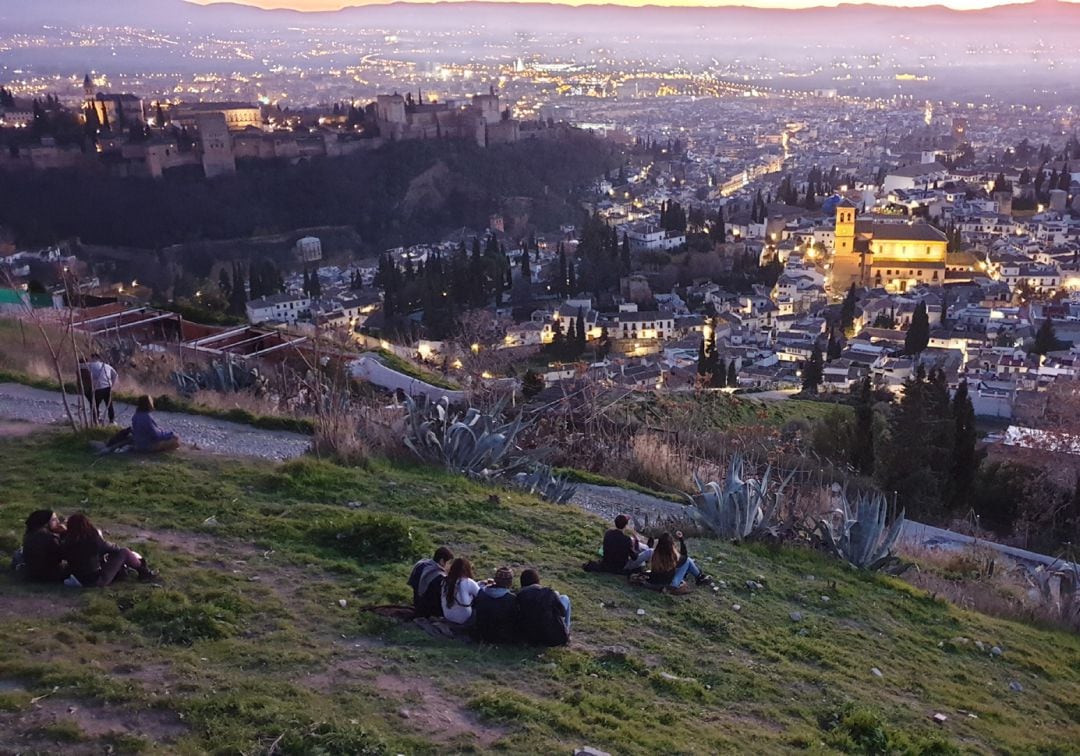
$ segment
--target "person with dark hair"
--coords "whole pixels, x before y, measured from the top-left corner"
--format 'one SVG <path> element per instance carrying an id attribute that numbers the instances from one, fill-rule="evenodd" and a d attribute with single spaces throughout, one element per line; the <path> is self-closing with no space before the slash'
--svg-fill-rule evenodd
<path id="1" fill-rule="evenodd" d="M 112 389 L 119 378 L 115 369 L 103 360 L 100 354 L 94 352 L 87 367 L 90 376 L 93 393 L 93 407 L 95 422 L 99 419 L 100 406 L 105 403 L 109 424 L 115 423 L 115 412 L 111 395 Z"/>
<path id="2" fill-rule="evenodd" d="M 25 531 L 22 549 L 22 558 L 27 579 L 40 582 L 61 583 L 69 576 L 70 571 L 64 559 L 61 543 L 65 528 L 57 514 L 50 510 L 37 510 L 30 514 L 25 521 Z"/>
<path id="3" fill-rule="evenodd" d="M 543 646 L 557 646 L 566 645 L 569 641 L 571 609 L 570 597 L 558 593 L 549 587 L 541 586 L 538 572 L 534 569 L 526 569 L 521 574 L 520 580 L 521 588 L 517 595 L 517 637 L 526 643 Z"/>
<path id="4" fill-rule="evenodd" d="M 641 569 L 652 555 L 652 550 L 642 545 L 636 534 L 629 534 L 625 531 L 629 523 L 629 517 L 624 514 L 620 514 L 615 517 L 614 523 L 615 527 L 610 529 L 605 533 L 603 541 L 603 555 L 601 563 L 605 571 L 620 573 L 631 572 Z"/>
<path id="5" fill-rule="evenodd" d="M 131 440 L 136 451 L 143 452 L 161 452 L 170 451 L 178 448 L 180 441 L 179 437 L 173 432 L 160 429 L 153 418 L 152 414 L 154 407 L 152 398 L 148 395 L 143 395 L 138 399 L 131 426 Z"/>
<path id="6" fill-rule="evenodd" d="M 468 559 L 460 557 L 453 560 L 445 578 L 441 595 L 441 605 L 443 617 L 448 621 L 455 624 L 465 626 L 471 626 L 473 619 L 473 602 L 482 587 L 473 578 L 472 566 Z"/>
<path id="7" fill-rule="evenodd" d="M 156 575 L 148 566 L 145 559 L 135 552 L 115 545 L 105 540 L 100 532 L 84 514 L 74 514 L 68 519 L 67 530 L 62 540 L 63 554 L 71 569 L 71 573 L 83 587 L 103 587 L 112 584 L 122 573 L 124 567 L 130 567 L 138 572 L 140 579 L 152 580 Z"/>
<path id="8" fill-rule="evenodd" d="M 682 531 L 677 531 L 674 537 L 668 532 L 663 533 L 658 539 L 650 561 L 649 583 L 653 585 L 663 585 L 665 592 L 676 595 L 688 593 L 691 589 L 684 581 L 687 574 L 692 575 L 699 586 L 711 583 L 711 578 L 702 572 L 688 553 Z M 674 544 L 677 538 L 680 545 Z"/>
<path id="9" fill-rule="evenodd" d="M 479 640 L 489 643 L 500 644 L 509 644 L 515 642 L 517 629 L 517 604 L 515 595 L 512 591 L 513 583 L 513 571 L 507 566 L 496 569 L 493 584 L 483 587 L 474 600 L 473 605 L 476 635 Z"/>
<path id="10" fill-rule="evenodd" d="M 433 558 L 420 560 L 414 566 L 408 579 L 408 585 L 413 589 L 413 607 L 418 617 L 442 617 L 442 609 L 440 597 L 447 567 L 455 559 L 452 552 L 447 546 L 440 546 L 435 550 Z"/>

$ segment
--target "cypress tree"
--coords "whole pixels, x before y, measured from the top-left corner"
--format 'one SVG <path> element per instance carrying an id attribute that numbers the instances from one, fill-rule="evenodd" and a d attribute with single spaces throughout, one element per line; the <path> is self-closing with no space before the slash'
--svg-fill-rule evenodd
<path id="1" fill-rule="evenodd" d="M 855 284 L 853 281 L 841 305 L 840 314 L 840 321 L 841 327 L 845 335 L 850 336 L 854 334 L 854 323 L 857 300 Z"/>
<path id="2" fill-rule="evenodd" d="M 583 310 L 580 306 L 578 309 L 577 321 L 578 325 L 577 340 L 577 345 L 579 353 L 584 351 L 587 343 L 587 337 L 585 317 Z"/>
<path id="3" fill-rule="evenodd" d="M 855 409 L 855 420 L 853 436 L 851 463 L 856 470 L 865 475 L 872 474 L 874 467 L 874 442 L 873 421 L 874 417 L 872 384 L 870 377 L 866 376 L 860 384 L 858 390 L 858 399 Z"/>
<path id="4" fill-rule="evenodd" d="M 925 301 L 919 301 L 914 311 L 911 323 L 905 336 L 904 354 L 910 356 L 918 355 L 927 348 L 929 340 L 930 330 L 928 315 Z"/>
<path id="5" fill-rule="evenodd" d="M 700 376 L 705 376 L 708 372 L 708 356 L 706 346 L 706 341 L 704 335 L 703 335 L 699 346 L 697 364 L 697 374 Z"/>
<path id="6" fill-rule="evenodd" d="M 836 339 L 834 329 L 830 328 L 826 353 L 827 359 L 830 362 L 841 357 L 841 346 L 838 340 Z"/>
<path id="7" fill-rule="evenodd" d="M 823 379 L 823 360 L 821 348 L 817 341 L 815 340 L 810 358 L 804 365 L 802 369 L 802 390 L 807 393 L 812 394 L 816 394 Z"/>
<path id="8" fill-rule="evenodd" d="M 737 369 L 735 360 L 733 358 L 728 365 L 727 374 L 727 385 L 730 387 L 737 388 L 738 386 Z"/>
<path id="9" fill-rule="evenodd" d="M 979 464 L 979 459 L 976 447 L 977 435 L 975 424 L 975 414 L 969 393 L 967 381 L 962 380 L 953 397 L 951 405 L 951 416 L 954 423 L 954 439 L 950 475 L 951 506 L 954 510 L 965 508 L 970 505 L 974 480 Z"/>
<path id="10" fill-rule="evenodd" d="M 1032 347 L 1030 352 L 1035 354 L 1044 355 L 1059 348 L 1060 344 L 1056 336 L 1051 318 L 1045 318 L 1036 333 Z"/>
<path id="11" fill-rule="evenodd" d="M 528 247 L 525 247 L 522 251 L 520 261 L 521 275 L 527 282 L 531 282 L 531 271 L 529 251 Z"/>
<path id="12" fill-rule="evenodd" d="M 632 268 L 632 261 L 628 234 L 624 232 L 621 245 L 620 258 L 622 272 L 625 274 L 629 273 Z"/>

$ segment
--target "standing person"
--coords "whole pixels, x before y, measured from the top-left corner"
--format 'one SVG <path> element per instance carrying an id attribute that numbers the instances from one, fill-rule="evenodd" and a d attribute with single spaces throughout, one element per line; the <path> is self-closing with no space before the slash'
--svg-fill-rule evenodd
<path id="1" fill-rule="evenodd" d="M 108 420 L 111 425 L 115 422 L 115 413 L 112 401 L 111 392 L 118 379 L 118 374 L 112 366 L 103 361 L 99 353 L 93 353 L 88 367 L 91 379 L 91 383 L 93 390 L 93 405 L 95 421 L 99 420 L 99 408 L 102 403 L 106 404 Z"/>
<path id="2" fill-rule="evenodd" d="M 629 517 L 624 514 L 618 514 L 614 520 L 614 528 L 608 530 L 604 535 L 602 564 L 605 570 L 618 573 L 635 571 L 643 567 L 652 555 L 653 550 L 642 545 L 636 534 L 629 534 L 625 531 L 629 523 Z"/>
<path id="3" fill-rule="evenodd" d="M 653 585 L 663 585 L 665 592 L 677 595 L 688 593 L 691 589 L 684 581 L 687 574 L 693 575 L 698 585 L 710 584 L 712 580 L 708 575 L 704 574 L 689 555 L 682 532 L 677 530 L 674 538 L 666 531 L 658 539 L 650 561 L 649 583 Z M 675 538 L 680 543 L 676 547 Z"/>
<path id="4" fill-rule="evenodd" d="M 517 595 L 518 617 L 517 635 L 519 639 L 530 644 L 551 647 L 565 645 L 569 642 L 571 607 L 570 597 L 558 593 L 552 589 L 540 585 L 540 578 L 536 569 L 527 569 L 522 572 L 520 579 L 521 589 Z"/>
<path id="5" fill-rule="evenodd" d="M 86 400 L 88 411 L 93 411 L 96 420 L 96 409 L 94 406 L 94 394 L 93 381 L 90 369 L 89 364 L 85 358 L 80 357 L 78 363 L 78 372 L 80 388 Z"/>
<path id="6" fill-rule="evenodd" d="M 473 621 L 473 601 L 482 588 L 473 578 L 472 564 L 465 558 L 456 558 L 451 564 L 446 576 L 441 594 L 441 605 L 443 617 L 449 622 L 463 626 L 471 626 Z"/>
<path id="7" fill-rule="evenodd" d="M 22 552 L 27 578 L 34 581 L 57 583 L 63 582 L 70 574 L 61 545 L 61 540 L 65 532 L 65 528 L 57 514 L 49 510 L 36 510 L 26 518 Z"/>
<path id="8" fill-rule="evenodd" d="M 433 558 L 421 560 L 415 564 L 408 579 L 408 585 L 413 589 L 413 606 L 417 617 L 442 617 L 442 610 L 440 597 L 447 568 L 454 558 L 452 551 L 447 546 L 439 546 L 434 553 Z"/>
<path id="9" fill-rule="evenodd" d="M 143 395 L 138 399 L 135 412 L 132 419 L 131 430 L 132 443 L 136 451 L 143 452 L 158 452 L 175 450 L 180 444 L 180 438 L 174 432 L 161 430 L 157 425 L 151 414 L 154 410 L 153 399 L 148 395 Z"/>
<path id="10" fill-rule="evenodd" d="M 517 604 L 515 595 L 512 591 L 514 574 L 511 568 L 504 566 L 496 570 L 493 584 L 483 587 L 473 601 L 476 635 L 481 641 L 497 644 L 510 644 L 516 640 L 517 624 Z"/>
<path id="11" fill-rule="evenodd" d="M 138 571 L 140 579 L 149 580 L 156 576 L 141 556 L 135 552 L 115 545 L 105 540 L 100 532 L 85 515 L 76 513 L 68 519 L 67 530 L 62 540 L 63 553 L 71 569 L 72 575 L 85 587 L 103 587 L 112 584 L 120 574 L 123 567 L 128 566 Z"/>

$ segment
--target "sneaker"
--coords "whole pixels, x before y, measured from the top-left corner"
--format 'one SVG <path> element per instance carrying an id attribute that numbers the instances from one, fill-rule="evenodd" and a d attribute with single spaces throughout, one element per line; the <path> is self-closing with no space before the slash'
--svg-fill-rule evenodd
<path id="1" fill-rule="evenodd" d="M 696 579 L 696 584 L 700 586 L 703 585 L 710 585 L 713 581 L 710 575 L 705 574 L 701 574 Z"/>
<path id="2" fill-rule="evenodd" d="M 664 592 L 670 595 L 684 595 L 689 593 L 692 589 L 687 583 L 683 582 L 677 587 L 669 586 L 665 587 Z"/>

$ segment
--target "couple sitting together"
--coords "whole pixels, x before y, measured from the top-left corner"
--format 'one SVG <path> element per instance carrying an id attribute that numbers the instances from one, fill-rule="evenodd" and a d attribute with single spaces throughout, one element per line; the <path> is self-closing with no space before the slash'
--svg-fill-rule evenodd
<path id="1" fill-rule="evenodd" d="M 568 643 L 570 627 L 570 598 L 542 585 L 537 571 L 531 568 L 521 572 L 519 592 L 513 593 L 513 571 L 508 567 L 501 567 L 494 573 L 494 579 L 477 582 L 474 578 L 471 563 L 466 558 L 456 558 L 446 546 L 437 548 L 432 559 L 421 560 L 414 567 L 407 582 L 413 590 L 413 605 L 418 617 L 440 617 L 484 642 L 500 644 L 524 643 L 543 646 L 560 646 Z"/>
<path id="2" fill-rule="evenodd" d="M 65 583 L 74 586 L 105 587 L 122 578 L 129 569 L 141 579 L 152 580 L 158 575 L 148 567 L 145 559 L 132 550 L 117 546 L 105 540 L 101 533 L 84 514 L 73 514 L 65 523 L 56 513 L 49 510 L 37 510 L 27 517 L 22 549 L 16 553 L 15 567 L 30 580 L 40 582 Z"/>
<path id="3" fill-rule="evenodd" d="M 614 520 L 615 527 L 606 532 L 603 541 L 603 555 L 600 563 L 590 562 L 585 569 L 620 574 L 640 573 L 645 569 L 649 585 L 662 588 L 664 592 L 677 595 L 684 594 L 692 590 L 685 580 L 688 575 L 694 577 L 697 585 L 711 584 L 711 578 L 703 572 L 689 555 L 682 532 L 661 534 L 655 541 L 651 538 L 643 545 L 637 534 L 627 531 L 629 516 L 620 513 Z"/>

